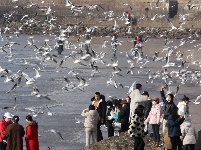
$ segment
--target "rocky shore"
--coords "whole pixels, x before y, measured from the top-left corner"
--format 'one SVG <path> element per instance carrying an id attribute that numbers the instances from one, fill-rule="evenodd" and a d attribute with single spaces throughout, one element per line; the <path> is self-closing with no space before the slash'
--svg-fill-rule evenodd
<path id="1" fill-rule="evenodd" d="M 91 146 L 90 150 L 133 150 L 134 148 L 134 141 L 133 139 L 129 137 L 129 135 L 125 132 L 126 133 L 121 133 L 120 136 L 117 136 L 111 137 L 107 139 L 101 141 Z M 145 143 L 146 147 L 145 145 L 145 150 L 150 150 L 154 148 L 151 147 L 152 141 L 152 140 L 150 136 L 151 135 L 147 135 L 144 139 Z M 162 145 L 161 147 L 156 148 L 153 149 L 157 150 L 162 150 L 164 149 Z M 82 149 L 80 150 L 84 150 L 86 149 Z"/>
<path id="2" fill-rule="evenodd" d="M 23 34 L 36 35 L 34 34 L 43 35 L 57 35 L 57 37 L 60 33 L 61 28 L 62 29 L 66 30 L 67 28 L 71 28 L 71 32 L 68 32 L 67 35 L 69 36 L 73 35 L 73 36 L 86 34 L 87 27 L 93 29 L 93 32 L 90 32 L 91 36 L 103 37 L 106 36 L 111 36 L 115 34 L 119 37 L 132 38 L 136 36 L 137 35 L 142 35 L 145 37 L 147 36 L 153 38 L 165 38 L 174 39 L 189 38 L 190 36 L 190 39 L 199 40 L 200 38 L 201 33 L 201 29 L 194 29 L 186 28 L 182 30 L 172 30 L 169 28 L 155 28 L 141 27 L 133 25 L 129 27 L 120 22 L 119 27 L 115 30 L 114 30 L 112 25 L 108 25 L 108 23 L 107 22 L 103 23 L 99 26 L 99 24 L 93 26 L 93 22 L 90 24 L 85 23 L 81 22 L 74 22 L 67 24 L 62 25 L 57 22 L 53 23 L 52 25 L 39 22 L 34 23 L 30 25 L 31 24 L 24 24 L 21 30 L 19 32 L 18 29 L 21 24 L 21 22 L 12 22 L 12 24 L 5 27 L 5 25 L 0 23 L 0 27 L 2 31 L 5 31 L 7 27 L 8 28 L 10 29 L 4 33 L 8 33 L 19 34 Z M 130 28 L 129 30 L 128 32 L 128 28 Z"/>

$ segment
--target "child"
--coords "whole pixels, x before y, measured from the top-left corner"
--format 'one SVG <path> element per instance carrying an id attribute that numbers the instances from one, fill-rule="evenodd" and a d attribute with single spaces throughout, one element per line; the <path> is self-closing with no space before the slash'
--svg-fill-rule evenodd
<path id="1" fill-rule="evenodd" d="M 94 105 L 90 105 L 88 109 L 87 107 L 85 110 L 84 109 L 81 115 L 85 117 L 86 117 L 85 120 L 84 124 L 85 128 L 86 136 L 86 148 L 88 149 L 90 146 L 90 139 L 92 135 L 92 144 L 94 144 L 97 140 L 97 126 L 98 122 L 100 119 L 99 115 L 97 111 L 96 109 L 95 111 L 95 107 Z"/>

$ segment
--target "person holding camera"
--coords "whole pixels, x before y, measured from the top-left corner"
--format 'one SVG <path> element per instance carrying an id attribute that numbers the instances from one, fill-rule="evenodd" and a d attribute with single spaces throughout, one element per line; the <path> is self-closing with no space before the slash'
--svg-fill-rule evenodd
<path id="1" fill-rule="evenodd" d="M 96 109 L 95 111 L 95 107 L 94 105 L 90 105 L 89 108 L 87 108 L 83 110 L 81 115 L 85 117 L 85 121 L 84 123 L 86 135 L 86 149 L 89 149 L 90 145 L 90 140 L 92 136 L 92 144 L 94 144 L 97 140 L 97 125 L 100 118 L 99 119 L 99 115 L 98 113 Z"/>
<path id="2" fill-rule="evenodd" d="M 6 129 L 8 125 L 12 124 L 11 118 L 12 118 L 11 114 L 8 112 L 6 112 L 3 117 L 3 118 L 0 122 L 0 150 L 6 150 L 6 145 L 7 145 L 6 143 L 7 141 L 6 142 L 7 138 L 5 132 Z"/>

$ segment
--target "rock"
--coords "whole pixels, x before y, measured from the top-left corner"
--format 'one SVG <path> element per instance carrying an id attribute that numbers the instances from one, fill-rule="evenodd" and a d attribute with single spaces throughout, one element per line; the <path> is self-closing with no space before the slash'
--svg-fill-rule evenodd
<path id="1" fill-rule="evenodd" d="M 129 137 L 128 133 L 124 132 L 126 133 L 120 133 L 120 136 L 116 136 L 112 137 L 109 138 L 96 143 L 95 144 L 91 146 L 90 150 L 133 150 L 134 148 L 134 139 L 130 137 Z M 153 148 L 151 147 L 152 141 L 151 137 L 148 134 L 147 136 L 143 138 L 145 142 L 145 150 L 149 150 L 153 149 L 158 150 L 162 150 L 164 149 L 163 146 L 157 148 Z M 80 150 L 85 150 L 84 148 Z"/>

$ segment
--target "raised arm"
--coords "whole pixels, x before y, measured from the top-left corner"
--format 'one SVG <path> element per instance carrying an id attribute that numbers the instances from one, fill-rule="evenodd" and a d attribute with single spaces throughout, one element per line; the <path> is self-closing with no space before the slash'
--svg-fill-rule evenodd
<path id="1" fill-rule="evenodd" d="M 147 101 L 148 97 L 145 95 L 141 95 L 140 91 L 138 90 L 136 90 L 135 95 L 135 102 L 140 102 Z"/>
<path id="2" fill-rule="evenodd" d="M 164 92 L 164 86 L 162 86 L 161 88 L 160 95 L 161 93 L 161 98 L 165 104 L 166 102 L 167 104 L 166 98 Z"/>
<path id="3" fill-rule="evenodd" d="M 82 116 L 87 117 L 88 115 L 87 109 L 84 109 L 81 114 Z"/>

